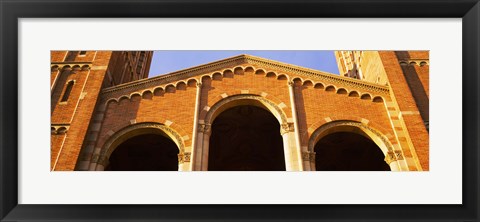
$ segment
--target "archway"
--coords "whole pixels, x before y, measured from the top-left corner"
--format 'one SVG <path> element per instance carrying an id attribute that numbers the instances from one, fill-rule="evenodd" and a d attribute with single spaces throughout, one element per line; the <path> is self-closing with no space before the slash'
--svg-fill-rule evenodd
<path id="1" fill-rule="evenodd" d="M 169 138 L 163 135 L 149 133 L 147 134 L 143 134 L 130 138 L 119 145 L 117 147 L 112 153 L 109 158 L 109 163 L 105 170 L 108 171 L 178 171 L 178 156 L 179 150 L 175 143 Z"/>
<path id="2" fill-rule="evenodd" d="M 170 128 L 162 124 L 151 122 L 144 122 L 125 127 L 110 136 L 103 146 L 99 156 L 91 161 L 96 164 L 96 170 L 127 171 L 159 171 L 182 170 L 184 151 L 184 142 L 177 132 Z"/>
<path id="3" fill-rule="evenodd" d="M 221 112 L 215 119 L 212 124 L 209 152 L 208 170 L 217 171 L 283 171 L 286 169 L 283 143 L 283 139 L 280 133 L 280 124 L 273 114 L 265 109 L 258 106 L 250 105 L 239 105 Z"/>
<path id="4" fill-rule="evenodd" d="M 338 120 L 330 122 L 324 124 L 315 130 L 310 137 L 308 148 L 309 152 L 315 153 L 315 161 L 311 162 L 312 169 L 321 170 L 370 171 L 378 171 L 389 170 L 396 171 L 409 169 L 405 167 L 405 162 L 401 150 L 394 150 L 392 145 L 384 134 L 368 125 L 359 122 L 348 120 Z"/>
<path id="5" fill-rule="evenodd" d="M 380 149 L 371 139 L 359 134 L 348 132 L 336 132 L 327 135 L 320 139 L 316 144 L 314 148 L 315 154 L 315 165 L 317 171 L 388 171 L 391 169 L 384 159 L 385 157 Z"/>

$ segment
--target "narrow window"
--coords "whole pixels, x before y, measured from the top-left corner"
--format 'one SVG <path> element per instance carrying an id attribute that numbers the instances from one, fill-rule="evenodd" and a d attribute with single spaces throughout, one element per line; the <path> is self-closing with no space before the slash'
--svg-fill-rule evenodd
<path id="1" fill-rule="evenodd" d="M 66 102 L 68 99 L 74 84 L 74 81 L 69 81 L 67 85 L 64 93 L 62 97 L 61 102 Z"/>
<path id="2" fill-rule="evenodd" d="M 88 51 L 80 51 L 79 54 L 79 56 L 85 56 L 87 52 Z"/>

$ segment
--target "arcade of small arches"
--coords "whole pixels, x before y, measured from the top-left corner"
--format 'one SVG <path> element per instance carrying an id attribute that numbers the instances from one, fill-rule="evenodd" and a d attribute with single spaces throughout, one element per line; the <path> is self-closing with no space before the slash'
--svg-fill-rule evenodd
<path id="1" fill-rule="evenodd" d="M 167 83 L 157 85 L 153 87 L 145 89 L 142 84 L 131 84 L 135 87 L 130 88 L 118 89 L 111 91 L 108 89 L 104 91 L 103 99 L 105 107 L 110 102 L 119 102 L 124 99 L 130 100 L 133 96 L 139 96 L 146 99 L 166 93 L 175 93 L 176 90 L 185 90 L 189 87 L 201 87 L 203 80 L 207 78 L 216 81 L 220 81 L 224 78 L 234 78 L 235 75 L 243 75 L 249 73 L 279 80 L 286 80 L 290 84 L 297 86 L 308 87 L 350 97 L 355 97 L 364 100 L 368 100 L 374 102 L 382 102 L 389 97 L 389 92 L 387 87 L 383 87 L 377 86 L 373 87 L 365 83 L 361 83 L 350 80 L 336 80 L 332 82 L 323 80 L 305 79 L 301 77 L 291 77 L 287 74 L 270 71 L 260 68 L 256 69 L 250 66 L 245 67 L 241 66 L 237 66 L 232 69 L 228 68 L 221 71 L 216 71 L 209 74 L 202 75 L 198 78 L 192 78 L 185 80 L 181 80 L 175 81 L 175 78 L 169 77 Z M 140 79 L 138 83 L 143 82 Z"/>
<path id="2" fill-rule="evenodd" d="M 259 95 L 249 95 L 228 96 L 210 107 L 204 119 L 199 120 L 195 131 L 197 132 L 192 139 L 192 147 L 187 153 L 184 139 L 174 127 L 165 124 L 151 122 L 135 123 L 111 134 L 102 147 L 100 153 L 91 160 L 96 166 L 93 170 L 120 171 L 230 171 L 382 171 L 398 171 L 405 170 L 405 162 L 401 150 L 395 150 L 386 136 L 381 132 L 364 123 L 352 120 L 339 120 L 327 122 L 316 128 L 310 136 L 306 150 L 297 144 L 296 130 L 294 124 L 288 121 L 284 112 L 277 104 Z"/>
<path id="3" fill-rule="evenodd" d="M 65 70 L 82 71 L 86 71 L 91 69 L 91 66 L 92 64 L 88 62 L 84 62 L 86 63 L 71 64 L 57 63 L 52 63 L 51 68 L 51 70 L 52 72 L 61 70 Z"/>

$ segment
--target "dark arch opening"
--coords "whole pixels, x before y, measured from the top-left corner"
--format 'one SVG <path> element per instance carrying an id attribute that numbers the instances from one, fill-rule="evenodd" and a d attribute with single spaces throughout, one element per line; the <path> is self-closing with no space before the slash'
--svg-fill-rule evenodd
<path id="1" fill-rule="evenodd" d="M 105 171 L 178 171 L 178 156 L 179 150 L 176 144 L 169 138 L 163 135 L 155 134 L 142 134 L 128 139 L 122 143 L 114 150 L 109 159 L 109 164 L 105 169 Z"/>
<path id="2" fill-rule="evenodd" d="M 385 157 L 380 148 L 370 139 L 358 134 L 349 132 L 335 132 L 320 139 L 316 144 L 314 149 L 316 153 L 315 160 L 316 170 L 319 171 L 390 171 L 390 167 L 384 160 Z"/>
<path id="3" fill-rule="evenodd" d="M 208 169 L 212 171 L 282 171 L 286 170 L 282 137 L 280 133 L 280 125 L 275 117 L 270 112 L 256 106 L 248 105 L 241 105 L 226 110 L 216 117 L 212 125 L 212 131 L 210 139 L 209 152 L 209 160 Z"/>

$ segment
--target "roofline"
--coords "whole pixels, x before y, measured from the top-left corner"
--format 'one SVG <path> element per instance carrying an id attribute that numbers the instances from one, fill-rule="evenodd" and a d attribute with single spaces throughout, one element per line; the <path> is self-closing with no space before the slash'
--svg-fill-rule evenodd
<path id="1" fill-rule="evenodd" d="M 181 70 L 149 78 L 134 81 L 106 88 L 101 91 L 102 95 L 113 93 L 117 91 L 132 88 L 137 88 L 142 85 L 146 88 L 154 87 L 160 85 L 171 83 L 182 79 L 186 79 L 206 73 L 217 71 L 228 66 L 234 66 L 242 64 L 249 64 L 262 66 L 266 68 L 271 68 L 287 72 L 297 73 L 298 74 L 311 77 L 316 80 L 323 80 L 331 83 L 340 82 L 352 86 L 357 86 L 361 88 L 370 88 L 375 91 L 382 91 L 388 93 L 389 87 L 385 86 L 347 77 L 345 77 L 330 73 L 281 62 L 267 59 L 260 57 L 244 54 L 236 56 L 204 64 Z"/>

